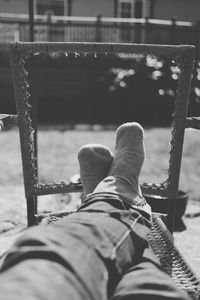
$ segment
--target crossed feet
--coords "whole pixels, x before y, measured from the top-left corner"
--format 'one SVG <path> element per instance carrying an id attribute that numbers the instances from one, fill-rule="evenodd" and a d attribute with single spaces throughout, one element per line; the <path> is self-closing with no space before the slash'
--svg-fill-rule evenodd
<path id="1" fill-rule="evenodd" d="M 98 144 L 89 144 L 81 147 L 78 153 L 78 157 L 80 168 L 80 173 L 85 195 L 103 193 L 113 194 L 118 196 L 131 207 L 140 207 L 150 215 L 150 208 L 142 196 L 139 184 L 139 176 L 144 161 L 145 153 L 143 140 L 144 134 L 142 126 L 135 122 L 130 123 L 125 123 L 118 128 L 116 132 L 116 141 L 114 155 L 108 147 Z"/>

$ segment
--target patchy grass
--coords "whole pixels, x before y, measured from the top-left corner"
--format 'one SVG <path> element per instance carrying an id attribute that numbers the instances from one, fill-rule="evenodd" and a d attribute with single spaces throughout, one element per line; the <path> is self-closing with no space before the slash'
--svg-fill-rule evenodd
<path id="1" fill-rule="evenodd" d="M 69 180 L 72 175 L 79 173 L 78 163 L 76 153 L 81 146 L 87 143 L 100 143 L 110 147 L 113 151 L 115 140 L 115 130 L 103 131 L 67 131 L 59 132 L 54 130 L 48 131 L 41 130 L 39 136 L 39 173 L 41 181 L 46 181 Z M 146 157 L 141 176 L 141 182 L 145 181 L 150 182 L 159 182 L 164 181 L 167 177 L 167 172 L 169 161 L 170 140 L 171 136 L 170 129 L 166 128 L 154 128 L 145 130 L 145 139 Z M 200 147 L 200 140 L 198 131 L 192 130 L 187 130 L 185 136 L 181 173 L 180 180 L 180 188 L 189 193 L 192 200 L 200 200 L 199 189 L 200 167 L 199 151 Z"/>
<path id="2" fill-rule="evenodd" d="M 39 177 L 42 182 L 51 181 L 69 180 L 72 175 L 79 173 L 78 164 L 76 154 L 78 150 L 83 144 L 90 143 L 101 143 L 107 145 L 113 150 L 114 146 L 114 130 L 104 131 L 75 130 L 59 131 L 51 129 L 41 129 L 38 136 L 39 144 Z M 19 139 L 17 129 L 0 133 L 0 141 L 1 145 L 0 160 L 1 169 L 0 176 L 0 232 L 7 230 L 11 220 L 15 224 L 20 226 L 26 224 L 26 206 L 23 187 L 23 178 L 20 153 Z M 170 130 L 166 128 L 153 128 L 145 130 L 146 159 L 141 176 L 141 181 L 145 181 L 158 182 L 165 179 L 169 156 L 169 146 Z M 200 166 L 199 152 L 200 146 L 199 132 L 194 130 L 187 130 L 185 137 L 180 182 L 180 188 L 189 193 L 189 199 L 194 201 L 193 209 L 195 212 L 199 210 L 200 197 L 199 190 Z M 184 232 L 175 234 L 176 240 L 179 247 L 191 263 L 193 268 L 198 272 L 200 267 L 200 258 L 199 254 L 200 235 L 198 223 L 200 218 L 189 219 L 186 217 L 185 222 L 188 229 Z M 40 211 L 50 211 L 63 209 L 68 203 L 73 206 L 73 201 L 77 202 L 77 198 L 72 195 L 62 195 L 44 196 L 39 198 L 39 207 Z M 13 235 L 7 237 L 1 234 L 0 253 L 9 247 L 14 238 Z"/>
<path id="3" fill-rule="evenodd" d="M 69 130 L 61 131 L 50 129 L 41 129 L 38 134 L 39 154 L 39 177 L 41 182 L 48 182 L 64 180 L 70 180 L 72 175 L 79 173 L 78 163 L 76 155 L 77 151 L 83 144 L 90 143 L 101 143 L 106 145 L 113 150 L 114 146 L 115 138 L 114 130 L 105 131 L 99 130 L 95 131 L 83 130 Z M 0 138 L 1 144 L 0 163 L 1 167 L 0 178 L 0 202 L 1 208 L 0 217 L 4 219 L 13 218 L 16 223 L 21 222 L 25 222 L 26 206 L 24 198 L 23 183 L 23 179 L 18 132 L 16 129 L 0 133 Z M 141 182 L 144 180 L 150 182 L 159 182 L 164 180 L 167 175 L 166 171 L 168 167 L 170 130 L 167 128 L 153 128 L 145 130 L 146 159 L 141 176 Z M 199 189 L 200 167 L 199 153 L 200 145 L 199 132 L 192 130 L 186 132 L 183 155 L 180 183 L 180 188 L 189 192 L 190 199 L 195 200 L 200 200 Z M 57 195 L 55 196 L 49 196 L 41 197 L 40 206 L 40 210 L 47 210 L 62 209 L 69 201 L 69 196 Z M 60 200 L 54 201 L 55 198 Z"/>

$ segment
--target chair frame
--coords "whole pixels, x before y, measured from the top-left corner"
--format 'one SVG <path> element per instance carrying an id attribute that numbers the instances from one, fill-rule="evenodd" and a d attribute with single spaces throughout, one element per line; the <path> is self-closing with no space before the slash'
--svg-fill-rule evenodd
<path id="1" fill-rule="evenodd" d="M 85 56 L 88 54 L 96 56 L 100 54 L 110 55 L 110 56 L 122 53 L 131 54 L 140 54 L 144 55 L 151 54 L 158 56 L 162 55 L 174 61 L 180 69 L 180 75 L 178 81 L 178 87 L 176 95 L 175 110 L 173 117 L 173 126 L 171 134 L 171 146 L 168 173 L 168 177 L 166 181 L 159 184 L 143 183 L 141 187 L 144 193 L 161 195 L 169 198 L 168 209 L 167 226 L 171 232 L 173 232 L 176 203 L 177 198 L 181 163 L 184 133 L 186 125 L 191 79 L 194 63 L 195 51 L 195 47 L 190 45 L 173 45 L 131 44 L 89 43 L 69 43 L 59 42 L 61 43 L 47 42 L 43 43 L 39 42 L 32 43 L 18 42 L 16 43 L 11 43 L 9 48 L 13 79 L 16 105 L 20 138 L 25 194 L 27 205 L 27 212 L 28 226 L 32 225 L 36 222 L 37 216 L 36 200 L 38 196 L 52 194 L 76 192 L 80 192 L 82 188 L 81 184 L 63 181 L 43 184 L 38 181 L 37 170 L 37 155 L 34 143 L 34 136 L 35 132 L 31 116 L 31 109 L 28 78 L 28 74 L 25 68 L 25 62 L 32 56 L 39 54 L 47 54 L 51 52 L 59 52 L 72 53 Z"/>

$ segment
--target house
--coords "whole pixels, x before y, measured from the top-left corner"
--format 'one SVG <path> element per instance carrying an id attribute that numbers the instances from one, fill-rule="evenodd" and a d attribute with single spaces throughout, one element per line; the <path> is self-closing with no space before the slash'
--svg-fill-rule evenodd
<path id="1" fill-rule="evenodd" d="M 104 17 L 140 18 L 149 17 L 149 18 L 162 19 L 166 20 L 175 17 L 179 20 L 195 22 L 199 18 L 200 6 L 200 0 L 99 0 L 34 0 L 34 10 L 35 14 L 46 15 L 50 14 L 62 16 L 84 16 L 88 17 L 100 15 Z M 0 13 L 28 14 L 28 0 L 0 0 Z"/>
<path id="2" fill-rule="evenodd" d="M 198 21 L 200 8 L 200 0 L 97 0 L 33 0 L 35 21 L 34 30 L 34 37 L 36 41 L 44 41 L 97 42 L 123 42 L 144 43 L 177 44 L 193 44 L 199 47 L 200 25 Z M 24 41 L 30 41 L 28 21 L 28 14 L 29 10 L 28 6 L 29 0 L 0 0 L 0 42 L 6 42 L 19 40 Z M 174 22 L 176 20 L 181 22 Z"/>

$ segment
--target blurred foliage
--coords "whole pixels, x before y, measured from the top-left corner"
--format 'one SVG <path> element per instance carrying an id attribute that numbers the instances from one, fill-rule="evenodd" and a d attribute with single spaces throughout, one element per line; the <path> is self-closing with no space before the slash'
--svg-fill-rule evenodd
<path id="1" fill-rule="evenodd" d="M 165 57 L 157 57 L 153 55 L 149 55 L 140 57 L 133 60 L 127 68 L 121 67 L 120 68 L 116 67 L 109 69 L 104 79 L 107 84 L 108 89 L 110 93 L 114 93 L 123 90 L 126 94 L 130 93 L 131 87 L 135 87 L 136 83 L 140 82 L 139 88 L 143 88 L 144 87 L 148 89 L 150 94 L 156 95 L 161 101 L 166 95 L 170 102 L 171 101 L 174 102 L 178 85 L 178 81 L 180 73 L 180 69 L 175 62 L 170 60 Z M 200 111 L 200 61 L 194 71 L 192 76 L 190 97 L 189 114 L 199 115 Z"/>
<path id="2" fill-rule="evenodd" d="M 108 76 L 107 80 L 110 82 L 109 86 L 110 92 L 123 88 L 124 89 L 128 89 L 132 83 L 138 79 L 136 78 L 143 78 L 144 81 L 148 80 L 151 87 L 157 91 L 158 95 L 162 96 L 166 95 L 175 96 L 175 91 L 177 87 L 177 83 L 179 72 L 180 74 L 180 69 L 176 66 L 174 61 L 171 62 L 165 58 L 158 58 L 152 55 L 148 55 L 142 58 L 137 58 L 131 62 L 131 63 L 128 69 L 122 68 L 111 68 L 108 72 Z"/>
<path id="3" fill-rule="evenodd" d="M 39 55 L 37 52 L 33 60 L 27 61 L 26 68 L 31 75 L 32 87 L 31 95 L 37 100 L 38 121 L 41 123 L 85 123 L 118 124 L 125 121 L 134 120 L 149 126 L 169 126 L 173 118 L 174 106 L 180 70 L 177 64 L 164 56 L 142 55 L 122 54 L 116 55 L 94 54 L 88 53 L 81 55 L 78 53 L 50 53 L 47 55 Z M 12 81 L 11 72 L 7 55 L 4 52 L 4 56 L 0 55 L 1 68 L 0 85 L 0 108 L 1 112 L 15 113 L 14 95 Z M 200 116 L 200 62 L 193 72 L 188 115 Z"/>

